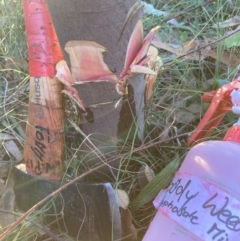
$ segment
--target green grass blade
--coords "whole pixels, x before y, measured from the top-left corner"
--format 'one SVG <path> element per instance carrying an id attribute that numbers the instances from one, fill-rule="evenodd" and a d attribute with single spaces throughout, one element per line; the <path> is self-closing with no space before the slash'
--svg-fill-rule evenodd
<path id="1" fill-rule="evenodd" d="M 160 173 L 156 175 L 156 177 L 145 186 L 136 198 L 132 203 L 131 207 L 131 211 L 133 212 L 140 208 L 142 206 L 155 198 L 160 191 L 162 189 L 167 187 L 172 179 L 173 176 L 179 166 L 179 159 L 180 159 L 178 155 L 177 154 L 173 161 L 170 162 Z"/>

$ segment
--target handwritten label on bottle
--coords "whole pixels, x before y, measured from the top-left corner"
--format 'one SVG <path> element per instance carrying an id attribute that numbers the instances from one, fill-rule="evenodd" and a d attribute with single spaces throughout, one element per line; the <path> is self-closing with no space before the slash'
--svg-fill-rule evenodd
<path id="1" fill-rule="evenodd" d="M 154 201 L 154 206 L 164 214 L 178 223 L 204 241 L 233 241 L 240 240 L 240 201 L 239 201 L 214 185 L 198 178 L 190 174 L 177 172 L 168 189 L 161 191 Z"/>

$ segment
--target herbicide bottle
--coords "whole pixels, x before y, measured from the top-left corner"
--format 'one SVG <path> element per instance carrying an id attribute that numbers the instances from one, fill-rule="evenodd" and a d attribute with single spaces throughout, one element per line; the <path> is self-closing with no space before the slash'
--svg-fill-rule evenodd
<path id="1" fill-rule="evenodd" d="M 240 119 L 227 133 L 222 141 L 206 141 L 196 145 L 189 151 L 183 163 L 167 189 L 161 191 L 154 201 L 157 212 L 143 240 L 144 241 L 240 241 Z M 189 140 L 189 145 L 193 145 L 201 139 L 211 134 L 212 129 L 219 124 L 227 111 L 231 110 L 236 114 L 240 115 L 240 79 L 225 85 L 218 90 L 203 94 L 203 100 L 211 102 L 207 112 L 195 131 L 191 136 Z"/>

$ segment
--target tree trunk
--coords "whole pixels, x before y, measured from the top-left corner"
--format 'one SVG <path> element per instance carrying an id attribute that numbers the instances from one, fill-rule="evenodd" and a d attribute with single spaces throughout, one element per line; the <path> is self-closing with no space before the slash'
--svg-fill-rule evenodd
<path id="1" fill-rule="evenodd" d="M 64 53 L 64 57 L 70 67 L 69 55 L 64 51 L 65 44 L 71 40 L 82 40 L 93 41 L 105 47 L 108 51 L 104 53 L 104 61 L 108 65 L 109 69 L 119 75 L 123 69 L 128 42 L 131 34 L 137 22 L 142 16 L 142 11 L 139 9 L 126 26 L 120 39 L 121 32 L 124 27 L 124 23 L 129 10 L 136 0 L 70 0 L 66 2 L 65 0 L 47 0 L 48 5 L 61 47 Z M 139 74 L 129 79 L 128 86 L 128 95 L 121 99 L 115 88 L 116 84 L 107 81 L 95 82 L 87 82 L 76 87 L 87 109 L 87 116 L 82 115 L 80 126 L 83 132 L 106 158 L 114 157 L 121 152 L 123 144 L 126 140 L 130 142 L 136 141 L 140 143 L 143 139 L 144 135 L 144 97 L 145 83 L 144 76 Z M 83 157 L 84 163 L 87 167 L 91 167 L 101 161 L 99 157 L 99 152 L 94 149 L 89 142 L 85 140 L 82 151 L 87 154 Z M 112 170 L 116 173 L 119 164 L 119 160 L 110 164 L 112 168 L 106 167 L 97 174 L 98 178 L 106 181 L 113 178 Z"/>

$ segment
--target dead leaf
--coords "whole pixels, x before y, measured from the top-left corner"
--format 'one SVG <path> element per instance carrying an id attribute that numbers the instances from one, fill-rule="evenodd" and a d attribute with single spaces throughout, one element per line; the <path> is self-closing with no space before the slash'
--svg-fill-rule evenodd
<path id="1" fill-rule="evenodd" d="M 130 241 L 137 241 L 138 239 L 138 232 L 142 230 L 142 228 L 137 229 L 134 225 L 133 223 L 133 219 L 131 213 L 128 209 L 122 211 L 122 220 L 123 236 L 123 240 Z"/>
<path id="2" fill-rule="evenodd" d="M 156 80 L 157 78 L 157 74 L 159 73 L 162 68 L 163 63 L 162 62 L 161 58 L 158 55 L 158 51 L 155 47 L 151 46 L 150 45 L 147 55 L 151 57 L 150 58 L 148 62 L 148 67 L 152 69 L 153 69 L 156 74 L 156 75 L 146 75 L 145 79 L 146 81 L 145 99 L 147 104 L 148 104 L 151 97 L 152 96 L 155 85 Z"/>
<path id="3" fill-rule="evenodd" d="M 172 47 L 171 47 L 167 44 L 163 42 L 159 39 L 157 40 L 155 40 L 151 42 L 151 44 L 160 49 L 162 49 L 168 51 L 177 55 L 178 51 L 178 50 Z"/>
<path id="4" fill-rule="evenodd" d="M 194 41 L 186 41 L 183 45 L 178 47 L 179 48 L 174 48 L 165 43 L 164 43 L 159 39 L 157 40 L 152 41 L 152 43 L 155 47 L 168 51 L 177 55 L 177 57 L 185 56 L 182 58 L 192 60 L 202 60 L 208 57 L 208 53 L 210 50 L 211 49 L 209 45 L 205 48 L 201 48 L 208 44 L 204 42 Z M 189 53 L 193 51 L 195 51 L 194 53 L 188 54 Z"/>
<path id="5" fill-rule="evenodd" d="M 21 152 L 19 148 L 13 140 L 7 140 L 9 141 L 5 141 L 4 144 L 5 149 L 11 154 L 12 154 L 17 162 L 19 162 L 23 157 L 22 150 Z"/>
<path id="6" fill-rule="evenodd" d="M 240 59 L 239 57 L 234 54 L 236 53 L 231 52 L 223 51 L 220 56 L 218 55 L 216 51 L 212 50 L 210 50 L 208 54 L 211 57 L 215 59 L 217 59 L 222 63 L 228 66 L 238 66 L 240 63 Z"/>
<path id="7" fill-rule="evenodd" d="M 197 61 L 205 59 L 207 57 L 211 57 L 215 59 L 217 59 L 222 63 L 227 65 L 228 66 L 236 66 L 240 64 L 240 60 L 238 56 L 233 53 L 227 52 L 228 51 L 223 51 L 220 56 L 218 55 L 216 51 L 211 49 L 209 45 L 205 48 L 203 48 L 203 47 L 209 44 L 208 42 L 190 41 L 185 42 L 183 46 L 182 47 L 174 48 L 164 43 L 160 40 L 156 40 L 152 41 L 152 44 L 156 47 L 170 52 L 175 54 L 179 57 L 184 56 L 183 59 L 195 60 Z M 193 51 L 195 51 L 195 52 L 191 54 L 187 54 Z M 200 50 L 197 49 L 201 48 Z"/>
<path id="8" fill-rule="evenodd" d="M 146 164 L 144 165 L 139 169 L 138 174 L 138 182 L 141 188 L 143 189 L 155 176 L 154 171 Z"/>
<path id="9" fill-rule="evenodd" d="M 193 103 L 189 106 L 187 107 L 185 106 L 185 102 L 181 102 L 176 109 L 175 114 L 176 122 L 186 124 L 188 124 L 193 121 L 197 118 L 198 118 L 199 113 L 201 109 L 201 108 L 200 104 Z"/>
<path id="10" fill-rule="evenodd" d="M 154 171 L 147 165 L 145 165 L 145 169 L 144 172 L 146 177 L 149 183 L 155 176 Z"/>
<path id="11" fill-rule="evenodd" d="M 218 29 L 219 28 L 223 28 L 234 27 L 240 25 L 240 16 L 235 16 L 231 18 L 222 22 L 217 23 L 212 26 L 212 28 Z"/>
<path id="12" fill-rule="evenodd" d="M 132 6 L 128 12 L 127 17 L 126 15 L 125 23 L 124 21 L 123 27 L 121 31 L 120 36 L 118 40 L 119 43 L 119 39 L 120 40 L 123 33 L 127 25 L 131 20 L 135 14 L 137 12 L 143 7 L 143 3 L 137 0 L 136 1 Z"/>
<path id="13" fill-rule="evenodd" d="M 209 43 L 207 42 L 202 42 L 194 40 L 190 40 L 192 41 L 185 41 L 187 42 L 183 43 L 183 46 L 178 48 L 178 56 L 185 56 L 182 58 L 186 59 L 199 61 L 204 59 L 209 56 L 208 54 L 211 49 L 211 47 L 206 45 Z M 190 54 L 190 52 L 193 52 L 193 51 L 195 52 Z M 208 46 L 206 47 L 204 49 L 204 46 Z"/>
<path id="14" fill-rule="evenodd" d="M 147 66 L 138 65 L 134 65 L 130 67 L 131 71 L 131 73 L 139 73 L 148 74 L 156 76 L 157 75 L 155 71 L 150 69 L 151 68 L 145 67 Z"/>
<path id="15" fill-rule="evenodd" d="M 25 163 L 21 163 L 17 165 L 16 168 L 23 172 L 27 174 L 26 164 Z"/>
<path id="16" fill-rule="evenodd" d="M 158 56 L 158 52 L 157 48 L 156 48 L 152 46 L 150 46 L 147 53 L 147 56 L 151 56 L 150 57 L 147 64 L 148 64 L 148 67 L 152 69 L 154 67 L 156 60 Z"/>
<path id="17" fill-rule="evenodd" d="M 115 195 L 120 208 L 126 209 L 128 207 L 129 203 L 129 197 L 127 193 L 126 192 L 126 191 L 120 189 L 116 189 L 115 191 Z"/>

